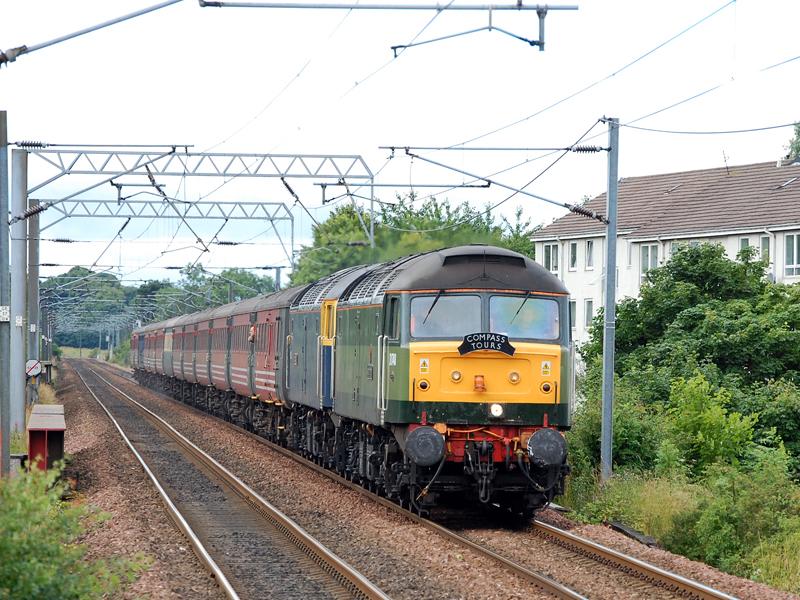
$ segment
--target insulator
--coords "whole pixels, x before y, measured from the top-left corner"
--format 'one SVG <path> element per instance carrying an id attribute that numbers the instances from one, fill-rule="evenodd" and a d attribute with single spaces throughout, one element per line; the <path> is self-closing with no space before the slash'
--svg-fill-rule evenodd
<path id="1" fill-rule="evenodd" d="M 46 148 L 48 145 L 44 142 L 28 140 L 22 140 L 24 141 L 15 142 L 15 145 L 21 148 Z"/>
<path id="2" fill-rule="evenodd" d="M 67 238 L 54 238 L 50 241 L 57 243 L 75 243 L 75 240 L 74 240 Z"/>
<path id="3" fill-rule="evenodd" d="M 594 153 L 603 151 L 605 148 L 597 146 L 582 146 L 579 145 L 571 147 L 571 151 L 579 153 Z"/>
<path id="4" fill-rule="evenodd" d="M 582 206 L 573 205 L 570 207 L 570 211 L 604 223 L 608 222 L 606 218 L 601 215 Z"/>
<path id="5" fill-rule="evenodd" d="M 239 242 L 231 241 L 220 240 L 220 241 L 215 242 L 215 244 L 225 246 L 234 246 L 239 245 Z"/>
<path id="6" fill-rule="evenodd" d="M 40 213 L 47 209 L 50 205 L 45 203 L 46 204 L 39 204 L 35 206 L 31 207 L 24 212 L 21 216 L 22 219 L 26 219 L 30 217 Z"/>

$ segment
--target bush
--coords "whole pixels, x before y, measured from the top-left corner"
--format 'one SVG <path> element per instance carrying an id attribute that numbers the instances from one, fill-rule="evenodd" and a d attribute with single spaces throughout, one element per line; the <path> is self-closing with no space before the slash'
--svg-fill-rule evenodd
<path id="1" fill-rule="evenodd" d="M 776 381 L 770 381 L 763 385 L 756 385 L 741 392 L 738 396 L 736 403 L 738 409 L 745 413 L 754 413 L 759 414 L 757 428 L 760 435 L 768 435 L 772 430 L 779 436 L 790 456 L 790 468 L 795 478 L 800 478 L 800 386 L 786 379 L 780 379 Z"/>
<path id="2" fill-rule="evenodd" d="M 669 549 L 737 574 L 746 575 L 750 572 L 748 562 L 755 548 L 783 531 L 786 523 L 800 517 L 800 491 L 789 479 L 786 454 L 782 450 L 764 449 L 757 453 L 750 469 L 743 471 L 732 466 L 719 464 L 709 468 L 704 484 L 707 491 L 700 500 L 696 509 L 680 516 L 672 533 L 663 540 Z"/>
<path id="3" fill-rule="evenodd" d="M 698 372 L 688 380 L 678 379 L 673 382 L 670 394 L 669 415 L 671 419 L 672 440 L 685 457 L 695 475 L 700 475 L 711 465 L 720 461 L 733 464 L 745 455 L 752 446 L 753 428 L 757 420 L 756 415 L 744 416 L 737 412 L 728 413 L 728 407 L 731 402 L 731 393 L 723 387 L 715 392 L 711 390 L 711 385 L 702 373 Z"/>
<path id="4" fill-rule="evenodd" d="M 91 518 L 86 508 L 66 505 L 60 501 L 61 486 L 54 485 L 58 472 L 52 470 L 47 473 L 35 471 L 0 480 L 0 599 L 29 598 L 60 600 L 78 598 L 99 598 L 118 589 L 123 580 L 132 580 L 145 563 L 140 559 L 134 562 L 118 560 L 111 563 L 84 560 L 85 548 L 75 543 L 87 519 Z"/>

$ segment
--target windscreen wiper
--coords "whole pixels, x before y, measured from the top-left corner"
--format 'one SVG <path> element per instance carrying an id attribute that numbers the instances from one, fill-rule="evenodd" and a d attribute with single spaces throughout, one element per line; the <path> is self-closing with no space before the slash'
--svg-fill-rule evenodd
<path id="1" fill-rule="evenodd" d="M 523 301 L 512 318 L 509 324 L 513 324 L 514 321 L 520 312 L 531 295 L 531 291 L 528 291 Z"/>
<path id="2" fill-rule="evenodd" d="M 440 289 L 434 299 L 422 323 L 423 325 L 426 322 L 433 309 L 437 303 L 444 291 L 443 289 Z"/>

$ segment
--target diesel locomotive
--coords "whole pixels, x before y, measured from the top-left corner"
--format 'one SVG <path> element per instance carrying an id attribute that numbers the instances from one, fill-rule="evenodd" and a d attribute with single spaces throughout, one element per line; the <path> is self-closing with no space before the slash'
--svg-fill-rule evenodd
<path id="1" fill-rule="evenodd" d="M 569 469 L 563 432 L 569 428 L 574 382 L 568 291 L 554 275 L 522 254 L 491 246 L 470 245 L 411 255 L 386 263 L 346 268 L 314 283 L 146 325 L 132 332 L 132 363 L 137 380 L 296 451 L 420 513 L 438 504 L 498 505 L 528 516 L 560 494 Z"/>

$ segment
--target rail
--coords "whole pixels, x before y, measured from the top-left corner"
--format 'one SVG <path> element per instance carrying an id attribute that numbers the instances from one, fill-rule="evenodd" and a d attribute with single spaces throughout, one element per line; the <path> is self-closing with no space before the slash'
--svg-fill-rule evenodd
<path id="1" fill-rule="evenodd" d="M 113 384 L 93 369 L 88 369 L 117 393 L 146 413 L 161 424 L 171 438 L 187 452 L 202 463 L 234 490 L 258 512 L 275 526 L 325 571 L 339 580 L 355 597 L 367 600 L 390 600 L 387 595 L 360 573 L 320 543 L 290 518 L 279 510 L 213 458 L 194 444 L 163 419 Z M 95 399 L 104 409 L 124 437 L 122 430 L 76 369 L 77 374 Z M 168 498 L 155 477 L 151 476 L 166 504 Z M 150 471 L 129 441 L 125 438 L 128 445 L 136 455 L 145 470 Z M 169 500 L 170 513 L 180 514 Z M 216 568 L 215 577 L 225 577 L 214 562 Z M 204 548 L 202 551 L 213 564 L 213 561 Z M 229 597 L 234 598 L 238 597 L 231 587 L 234 595 Z M 210 565 L 201 557 L 205 565 Z M 186 530 L 191 531 L 186 523 Z"/>

